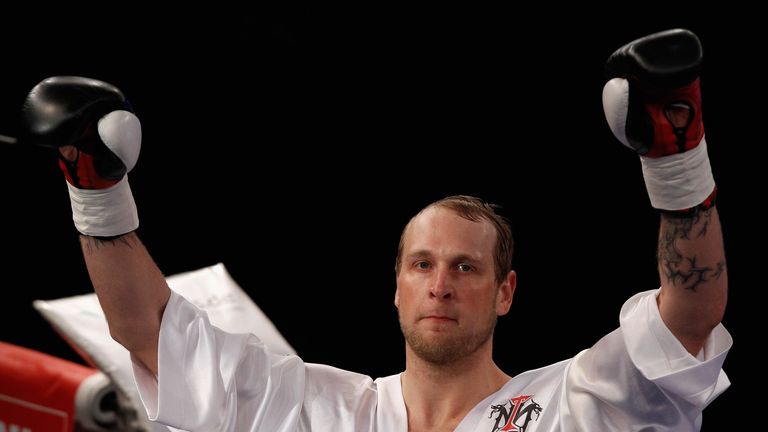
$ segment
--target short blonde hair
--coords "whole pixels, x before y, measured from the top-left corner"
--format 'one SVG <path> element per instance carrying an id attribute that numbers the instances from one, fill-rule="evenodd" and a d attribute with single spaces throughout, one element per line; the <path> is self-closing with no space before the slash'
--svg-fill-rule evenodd
<path id="1" fill-rule="evenodd" d="M 403 230 L 400 237 L 396 259 L 395 271 L 398 275 L 401 268 L 405 234 L 409 225 L 414 218 L 426 210 L 433 207 L 440 207 L 448 209 L 465 219 L 476 222 L 483 220 L 490 222 L 496 230 L 497 235 L 494 251 L 494 265 L 496 282 L 501 283 L 512 269 L 513 239 L 511 227 L 507 219 L 497 213 L 498 205 L 488 203 L 479 198 L 465 195 L 453 195 L 432 203 L 422 209 L 409 222 Z"/>

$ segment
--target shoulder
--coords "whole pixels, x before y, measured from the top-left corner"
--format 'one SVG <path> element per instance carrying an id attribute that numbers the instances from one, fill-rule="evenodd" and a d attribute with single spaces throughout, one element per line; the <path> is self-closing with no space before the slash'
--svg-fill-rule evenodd
<path id="1" fill-rule="evenodd" d="M 543 367 L 526 371 L 515 376 L 510 382 L 511 383 L 522 386 L 534 385 L 542 382 L 557 381 L 561 380 L 568 367 L 573 360 L 573 358 L 569 358 Z"/>
<path id="2" fill-rule="evenodd" d="M 558 388 L 560 388 L 565 379 L 566 374 L 574 358 L 570 358 L 550 365 L 535 369 L 526 371 L 517 375 L 510 380 L 498 391 L 491 398 L 492 400 L 499 399 L 509 399 L 510 396 L 521 395 L 536 395 L 537 400 L 542 401 L 548 398 Z"/>
<path id="3" fill-rule="evenodd" d="M 369 376 L 321 364 L 306 363 L 306 382 L 303 414 L 310 429 L 335 430 L 344 431 L 349 430 L 350 425 L 354 425 L 354 430 L 370 430 L 375 418 L 377 398 L 376 386 Z"/>
<path id="4" fill-rule="evenodd" d="M 384 377 L 380 377 L 375 380 L 376 385 L 380 388 L 385 387 L 397 386 L 398 388 L 400 385 L 401 372 L 396 374 Z"/>
<path id="5" fill-rule="evenodd" d="M 316 393 L 325 393 L 329 388 L 336 392 L 354 393 L 357 394 L 362 392 L 375 391 L 375 385 L 370 376 L 322 364 L 308 363 L 306 364 L 308 387 L 315 387 Z"/>

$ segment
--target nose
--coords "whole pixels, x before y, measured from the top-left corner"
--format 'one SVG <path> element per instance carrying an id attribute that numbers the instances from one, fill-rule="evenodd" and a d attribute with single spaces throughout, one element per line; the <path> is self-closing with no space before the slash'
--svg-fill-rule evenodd
<path id="1" fill-rule="evenodd" d="M 430 297 L 440 300 L 446 300 L 451 299 L 454 295 L 449 273 L 448 271 L 444 270 L 435 272 L 435 276 L 430 288 Z"/>

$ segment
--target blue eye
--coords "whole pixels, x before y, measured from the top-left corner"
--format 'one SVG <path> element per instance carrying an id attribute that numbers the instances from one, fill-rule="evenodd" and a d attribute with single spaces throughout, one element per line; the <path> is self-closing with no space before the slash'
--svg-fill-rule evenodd
<path id="1" fill-rule="evenodd" d="M 473 269 L 470 265 L 466 264 L 460 264 L 456 267 L 462 272 L 471 272 Z"/>
<path id="2" fill-rule="evenodd" d="M 430 266 L 428 262 L 422 261 L 420 261 L 415 264 L 416 268 L 421 269 L 428 269 Z"/>

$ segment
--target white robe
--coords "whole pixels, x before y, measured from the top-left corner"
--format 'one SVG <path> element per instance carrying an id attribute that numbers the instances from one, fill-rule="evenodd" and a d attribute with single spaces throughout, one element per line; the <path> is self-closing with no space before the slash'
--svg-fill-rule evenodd
<path id="1" fill-rule="evenodd" d="M 174 292 L 166 307 L 160 330 L 157 378 L 134 360 L 134 374 L 143 403 L 151 420 L 186 431 L 289 432 L 388 432 L 407 431 L 407 416 L 399 374 L 374 380 L 367 376 L 322 365 L 305 363 L 297 356 L 272 355 L 254 335 L 227 333 L 211 325 L 205 313 Z M 700 429 L 702 410 L 730 384 L 721 366 L 732 343 L 731 337 L 722 325 L 714 329 L 698 359 L 689 354 L 662 322 L 656 303 L 657 290 L 636 294 L 623 305 L 620 315 L 620 327 L 571 359 L 520 374 L 474 407 L 460 423 L 455 432 L 653 431 L 695 431 Z"/>

